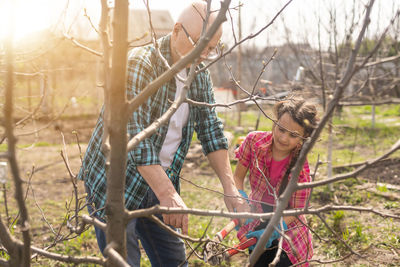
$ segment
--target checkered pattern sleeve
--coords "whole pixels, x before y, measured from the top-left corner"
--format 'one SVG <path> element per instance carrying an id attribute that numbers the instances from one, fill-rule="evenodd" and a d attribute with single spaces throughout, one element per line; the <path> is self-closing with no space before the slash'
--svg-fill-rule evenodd
<path id="1" fill-rule="evenodd" d="M 195 124 L 195 129 L 197 136 L 200 141 L 202 145 L 203 153 L 206 155 L 211 152 L 222 149 L 228 149 L 227 140 L 223 133 L 223 124 L 218 118 L 214 108 L 211 108 L 203 106 L 196 107 L 197 111 L 196 119 Z M 200 78 L 196 81 L 196 85 L 198 89 L 197 97 L 196 101 L 212 104 L 216 103 L 215 102 L 211 79 L 209 78 L 209 74 L 208 69 L 205 74 L 200 76 Z"/>
<path id="2" fill-rule="evenodd" d="M 147 59 L 150 58 L 143 56 L 143 50 L 133 50 L 133 52 L 138 51 L 137 55 L 131 54 L 128 63 L 127 92 L 128 99 L 132 99 L 138 95 L 154 78 L 156 74 L 151 66 L 151 62 Z M 133 113 L 128 122 L 127 129 L 130 139 L 145 129 L 151 122 L 151 113 L 153 109 L 161 106 L 161 104 L 154 102 L 161 101 L 150 97 L 143 104 L 139 106 L 137 110 Z M 133 162 L 137 165 L 149 165 L 160 164 L 157 152 L 149 137 L 140 142 L 128 155 Z"/>

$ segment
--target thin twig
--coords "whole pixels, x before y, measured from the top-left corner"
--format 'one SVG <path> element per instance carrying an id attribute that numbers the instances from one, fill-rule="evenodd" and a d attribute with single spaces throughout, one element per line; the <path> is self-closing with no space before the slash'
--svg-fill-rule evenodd
<path id="1" fill-rule="evenodd" d="M 98 56 L 102 57 L 103 55 L 103 53 L 99 52 L 84 45 L 78 42 L 75 38 L 71 36 L 66 33 L 64 33 L 64 37 L 68 40 L 69 40 L 76 46 L 83 49 L 92 54 Z"/>

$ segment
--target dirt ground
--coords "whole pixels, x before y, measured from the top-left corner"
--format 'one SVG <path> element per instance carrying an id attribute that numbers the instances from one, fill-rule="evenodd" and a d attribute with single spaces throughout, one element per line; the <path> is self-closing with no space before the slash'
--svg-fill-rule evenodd
<path id="1" fill-rule="evenodd" d="M 390 158 L 390 159 L 381 163 L 376 167 L 363 171 L 360 175 L 361 177 L 366 178 L 374 182 L 380 182 L 392 184 L 396 185 L 400 185 L 400 158 Z"/>
<path id="2" fill-rule="evenodd" d="M 20 137 L 20 143 L 26 144 L 45 141 L 51 144 L 62 144 L 62 137 L 61 132 L 63 133 L 65 142 L 66 144 L 77 143 L 76 135 L 71 132 L 76 131 L 81 143 L 87 143 L 89 140 L 97 119 L 97 117 L 88 117 L 86 118 L 74 118 L 72 119 L 53 122 L 50 126 L 42 130 L 36 135 L 32 135 Z M 359 177 L 365 178 L 371 180 L 371 182 L 379 182 L 400 185 L 400 158 L 392 158 L 376 164 L 373 167 L 366 170 L 359 174 Z M 18 131 L 22 133 L 29 132 L 35 129 L 32 128 L 25 129 L 25 128 Z M 39 128 L 48 123 L 41 123 L 35 127 Z M 347 170 L 345 168 L 341 170 Z"/>
<path id="3" fill-rule="evenodd" d="M 56 206 L 60 209 L 65 209 L 63 205 L 58 207 L 56 203 L 61 199 L 67 203 L 72 194 L 72 186 L 70 176 L 60 154 L 60 150 L 64 150 L 68 156 L 69 164 L 73 173 L 77 173 L 80 166 L 80 152 L 76 142 L 76 137 L 73 131 L 77 132 L 82 145 L 80 149 L 84 150 L 89 139 L 97 118 L 89 118 L 81 119 L 75 118 L 72 120 L 67 120 L 59 121 L 33 135 L 25 136 L 19 136 L 19 147 L 17 156 L 22 178 L 26 180 L 29 179 L 32 168 L 35 168 L 35 174 L 32 178 L 31 183 L 34 190 L 34 194 L 35 202 L 27 203 L 34 206 L 36 202 L 43 206 L 50 205 Z M 381 182 L 400 185 L 400 159 L 393 159 L 382 163 L 362 173 L 359 177 L 368 178 L 372 183 Z M 382 258 L 385 254 L 383 261 L 392 262 L 391 256 L 396 262 L 400 262 L 399 257 L 399 251 L 394 249 L 392 254 L 375 249 L 370 249 L 367 253 L 367 257 L 363 261 L 365 265 L 353 265 L 356 266 L 379 266 L 368 263 L 368 259 Z M 38 245 L 48 237 L 45 236 L 41 237 L 43 231 L 43 227 L 34 227 L 40 223 L 37 220 L 32 222 L 33 227 L 32 231 L 34 239 L 39 240 Z M 200 164 L 199 160 L 186 162 L 183 171 L 185 177 L 189 178 L 193 168 Z M 36 129 L 31 127 L 26 126 L 17 130 L 17 134 L 30 132 Z M 39 129 L 47 123 L 37 123 L 35 128 Z M 82 183 L 78 183 L 79 191 L 83 193 Z M 326 266 L 347 266 L 340 264 L 329 264 Z M 63 146 L 63 138 L 67 146 Z M 50 218 L 52 214 L 46 214 Z M 43 218 L 36 219 L 43 221 Z M 28 146 L 25 144 L 33 144 Z"/>

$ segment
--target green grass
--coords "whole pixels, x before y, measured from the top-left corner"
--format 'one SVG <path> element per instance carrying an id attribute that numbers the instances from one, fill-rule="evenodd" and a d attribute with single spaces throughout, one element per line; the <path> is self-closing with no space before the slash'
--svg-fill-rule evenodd
<path id="1" fill-rule="evenodd" d="M 323 214 L 323 217 L 331 228 L 355 251 L 360 251 L 364 250 L 372 245 L 387 250 L 400 248 L 400 237 L 399 233 L 400 227 L 397 220 L 387 219 L 371 214 L 348 211 L 339 211 L 341 210 Z M 312 203 L 321 203 L 323 197 L 325 196 L 327 203 L 331 203 L 334 193 L 343 205 L 351 205 L 369 207 L 376 207 L 382 204 L 382 198 L 370 193 L 365 190 L 359 190 L 354 186 L 361 185 L 365 182 L 359 179 L 350 178 L 344 181 L 333 184 L 333 192 L 326 187 L 319 187 L 314 189 L 312 197 Z M 343 243 L 336 240 L 327 242 L 318 242 L 318 250 L 320 254 L 322 252 L 327 259 L 333 259 L 345 256 L 349 252 L 347 247 Z M 325 225 L 320 220 L 315 217 L 310 217 L 309 222 L 315 232 L 323 239 L 332 240 L 333 235 Z M 384 201 L 383 206 L 387 209 L 394 209 L 398 208 L 398 203 L 393 201 Z M 384 192 L 389 189 L 381 188 Z M 353 265 L 357 267 L 362 265 Z M 313 242 L 317 242 L 315 238 Z"/>
<path id="2" fill-rule="evenodd" d="M 389 149 L 398 139 L 398 134 L 400 131 L 400 116 L 396 115 L 399 109 L 398 105 L 391 105 L 387 107 L 380 107 L 376 109 L 376 120 L 375 127 L 371 129 L 371 120 L 370 116 L 371 108 L 367 106 L 363 107 L 345 107 L 342 112 L 341 117 L 333 116 L 333 144 L 334 148 L 332 154 L 333 165 L 340 165 L 364 161 L 381 155 Z M 327 161 L 328 132 L 326 127 L 323 131 L 319 140 L 308 155 L 308 158 L 311 165 L 314 165 L 319 155 L 322 161 Z M 392 156 L 400 156 L 399 151 Z M 321 165 L 321 172 L 326 168 Z"/>
<path id="3" fill-rule="evenodd" d="M 223 190 L 219 180 L 213 172 L 209 170 L 208 172 L 196 174 L 192 177 L 190 181 L 203 188 L 207 188 L 213 190 L 214 192 L 205 190 L 197 187 L 185 181 L 180 182 L 182 186 L 181 195 L 185 203 L 188 207 L 202 209 L 220 210 L 222 209 L 226 210 L 222 195 L 215 192 L 223 192 Z M 228 218 L 224 218 L 216 217 L 212 218 L 208 216 L 201 216 L 189 215 L 189 235 L 198 238 L 204 235 L 207 229 L 206 236 L 211 238 L 227 224 L 231 220 Z M 236 235 L 236 231 L 232 231 L 224 240 L 224 244 L 231 246 L 238 242 Z M 192 256 L 189 262 L 189 266 L 211 266 L 194 256 Z M 242 263 L 240 262 L 225 263 L 220 266 L 242 266 Z M 202 253 L 202 246 L 198 249 L 198 253 Z M 196 243 L 190 246 L 194 247 L 197 245 Z M 190 253 L 190 249 L 186 251 Z"/>
<path id="4" fill-rule="evenodd" d="M 373 130 L 370 126 L 370 107 L 344 107 L 341 119 L 334 117 L 334 143 L 333 160 L 334 165 L 340 165 L 349 163 L 362 161 L 381 154 L 386 150 L 397 140 L 400 129 L 399 106 L 393 105 L 385 108 L 381 107 L 377 108 L 377 122 Z M 372 244 L 383 250 L 400 249 L 400 226 L 397 220 L 382 218 L 372 214 L 364 215 L 365 220 L 360 219 L 360 212 L 336 211 L 322 214 L 329 225 L 337 231 L 338 235 L 349 243 L 351 247 L 358 251 L 366 248 Z M 380 205 L 386 213 L 399 208 L 399 203 L 395 201 L 389 201 L 369 192 L 356 188 L 366 182 L 361 179 L 349 178 L 333 184 L 333 192 L 326 186 L 314 188 L 311 200 L 313 207 L 332 203 L 335 194 L 341 205 L 375 206 Z M 202 209 L 226 209 L 221 195 L 217 193 L 198 188 L 182 180 L 182 197 L 188 207 Z M 100 256 L 97 246 L 93 228 L 89 230 L 76 238 L 58 245 L 52 250 L 63 254 Z M 197 166 L 195 175 L 183 174 L 183 178 L 190 178 L 191 182 L 203 187 L 222 192 L 222 188 L 218 179 L 214 173 L 209 171 L 208 163 L 204 162 Z M 231 116 L 227 121 L 224 114 L 220 114 L 221 118 L 225 120 L 225 130 L 231 131 L 236 138 L 253 130 L 259 113 L 254 110 L 248 110 L 242 114 L 242 131 L 236 131 L 237 117 Z M 56 227 L 63 222 L 65 214 L 65 199 L 60 198 L 56 200 L 46 199 L 39 203 L 47 216 L 50 223 Z M 322 242 L 315 238 L 317 256 L 324 259 L 335 259 L 348 253 L 348 249 L 341 242 Z M 48 244 L 52 239 L 40 240 L 50 233 L 42 234 L 40 231 L 47 231 L 44 223 L 38 215 L 38 211 L 29 193 L 27 203 L 32 218 L 31 224 L 35 225 L 34 238 L 39 238 L 39 242 Z M 321 160 L 326 161 L 328 135 L 326 128 L 322 133 L 318 141 L 307 157 L 312 168 L 319 154 Z M 199 237 L 203 235 L 212 217 L 189 215 L 189 234 L 193 237 Z M 324 239 L 332 240 L 332 234 L 324 224 L 315 216 L 307 216 L 308 221 L 314 231 Z M 211 238 L 229 222 L 229 218 L 220 218 L 214 217 L 206 234 Z M 56 265 L 53 261 L 40 259 L 33 266 L 69 266 L 62 263 Z M 268 119 L 261 117 L 259 126 L 259 130 L 270 130 L 272 125 Z M 243 258 L 235 256 L 230 263 L 225 262 L 223 266 L 243 266 Z M 230 246 L 238 242 L 234 231 L 225 239 L 224 243 Z M 209 266 L 193 255 L 188 266 Z M 17 211 L 14 200 L 9 200 L 11 216 L 15 216 Z M 325 165 L 321 165 L 317 179 L 325 178 Z M 143 252 L 141 266 L 151 266 Z M 54 146 L 46 142 L 38 142 L 35 146 Z M 5 215 L 2 197 L 0 199 L 0 212 Z M 0 152 L 7 151 L 7 144 L 3 143 L 0 147 Z M 20 148 L 31 146 L 28 144 L 18 144 Z M 390 189 L 382 187 L 377 189 L 383 192 Z M 235 170 L 236 162 L 232 161 L 231 168 Z M 389 119 L 390 123 L 379 122 L 383 119 Z M 272 108 L 267 107 L 268 114 L 272 113 Z M 7 183 L 8 189 L 12 186 Z"/>
<path id="5" fill-rule="evenodd" d="M 388 105 L 383 105 L 375 106 L 375 111 L 378 116 L 399 116 L 400 114 L 400 106 L 396 104 L 390 104 Z M 349 112 L 354 115 L 370 115 L 372 111 L 372 106 L 371 105 L 367 105 L 363 106 L 343 107 L 343 115 L 347 114 Z"/>
<path id="6" fill-rule="evenodd" d="M 6 152 L 8 148 L 8 145 L 4 143 L 2 144 L 0 144 L 0 152 Z"/>
<path id="7" fill-rule="evenodd" d="M 219 113 L 218 115 L 224 122 L 224 126 L 227 131 L 232 131 L 235 137 L 245 134 L 249 131 L 255 130 L 257 120 L 259 115 L 259 110 L 250 109 L 241 113 L 241 123 L 240 127 L 244 130 L 239 132 L 237 131 L 238 120 L 238 116 L 237 112 L 232 112 L 227 115 L 224 113 Z M 264 131 L 271 130 L 272 126 L 272 122 L 267 118 L 261 114 L 259 124 L 257 130 Z M 275 117 L 272 114 L 272 108 L 268 107 L 264 109 L 266 113 L 270 116 Z"/>
<path id="8" fill-rule="evenodd" d="M 34 145 L 36 147 L 45 147 L 54 146 L 58 146 L 61 144 L 53 144 L 43 141 L 39 141 L 41 142 L 35 142 Z M 28 148 L 32 146 L 32 144 L 17 144 L 17 148 L 21 149 Z M 0 144 L 0 152 L 6 152 L 8 149 L 8 145 L 3 143 L 4 144 Z"/>

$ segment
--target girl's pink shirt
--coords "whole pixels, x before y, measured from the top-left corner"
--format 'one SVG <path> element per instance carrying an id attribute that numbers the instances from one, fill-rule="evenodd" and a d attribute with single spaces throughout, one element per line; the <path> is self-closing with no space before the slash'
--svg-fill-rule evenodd
<path id="1" fill-rule="evenodd" d="M 262 213 L 261 203 L 265 194 L 267 197 L 265 203 L 275 206 L 275 198 L 273 196 L 278 194 L 282 179 L 290 161 L 296 151 L 292 151 L 287 160 L 285 167 L 280 170 L 271 170 L 273 175 L 277 177 L 277 181 L 272 181 L 270 172 L 272 160 L 272 149 L 273 137 L 271 132 L 250 132 L 239 148 L 235 151 L 236 157 L 242 165 L 248 168 L 251 191 L 249 198 L 256 211 Z M 293 264 L 304 263 L 299 266 L 309 266 L 308 260 L 312 259 L 313 254 L 312 237 L 307 227 L 307 222 L 304 215 L 300 215 L 297 219 L 292 222 L 288 225 L 288 230 L 284 233 L 290 238 L 293 248 L 297 251 L 293 251 L 288 241 L 284 238 L 282 247 L 285 251 Z M 294 192 L 289 202 L 290 209 L 299 209 L 304 208 L 306 202 L 310 195 L 311 189 L 299 190 Z M 252 231 L 260 224 L 260 220 L 255 220 L 250 223 L 241 227 L 238 232 L 237 236 L 240 239 L 250 231 Z M 298 178 L 298 183 L 307 182 L 311 182 L 308 163 L 306 160 Z"/>
<path id="2" fill-rule="evenodd" d="M 289 160 L 289 156 L 283 159 L 284 160 L 277 161 L 272 158 L 270 164 L 272 165 L 268 166 L 269 172 L 269 178 L 270 176 L 269 183 L 271 184 L 272 188 L 276 187 L 279 181 L 282 177 L 282 173 L 286 170 L 287 166 L 288 163 L 289 165 Z M 273 203 L 274 201 L 274 196 L 268 189 L 264 194 L 262 198 L 262 201 L 268 203 Z"/>

